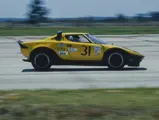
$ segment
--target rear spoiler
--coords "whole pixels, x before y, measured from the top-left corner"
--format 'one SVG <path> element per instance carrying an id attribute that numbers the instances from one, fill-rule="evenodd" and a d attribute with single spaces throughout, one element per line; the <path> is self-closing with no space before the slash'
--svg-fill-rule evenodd
<path id="1" fill-rule="evenodd" d="M 23 41 L 19 40 L 17 42 L 21 48 L 29 48 L 27 46 L 23 45 Z"/>

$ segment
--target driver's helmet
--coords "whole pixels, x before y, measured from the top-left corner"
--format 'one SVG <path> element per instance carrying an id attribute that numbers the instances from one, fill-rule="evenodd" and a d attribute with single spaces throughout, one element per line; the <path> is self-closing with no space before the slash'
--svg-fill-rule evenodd
<path id="1" fill-rule="evenodd" d="M 71 36 L 69 36 L 68 39 L 72 41 L 73 41 L 73 37 Z"/>

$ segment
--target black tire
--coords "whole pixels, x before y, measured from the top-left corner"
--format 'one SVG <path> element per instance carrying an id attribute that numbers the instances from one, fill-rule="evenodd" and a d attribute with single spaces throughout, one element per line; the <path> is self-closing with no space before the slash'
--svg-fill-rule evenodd
<path id="1" fill-rule="evenodd" d="M 31 60 L 32 65 L 36 71 L 48 71 L 50 68 L 52 64 L 51 61 L 51 57 L 48 52 L 35 52 L 32 57 L 32 62 Z"/>
<path id="2" fill-rule="evenodd" d="M 110 53 L 109 54 L 107 60 L 108 67 L 111 69 L 122 69 L 125 65 L 125 58 L 124 60 L 125 57 L 123 56 L 125 55 L 120 52 L 112 52 Z"/>

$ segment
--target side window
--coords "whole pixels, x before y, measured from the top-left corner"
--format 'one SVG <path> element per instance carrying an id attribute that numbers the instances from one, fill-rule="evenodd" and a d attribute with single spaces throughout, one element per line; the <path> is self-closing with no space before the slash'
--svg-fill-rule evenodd
<path id="1" fill-rule="evenodd" d="M 70 40 L 68 41 L 76 42 L 89 43 L 90 43 L 89 40 L 88 40 L 82 35 L 68 35 L 67 34 L 66 39 Z"/>
<path id="2" fill-rule="evenodd" d="M 67 35 L 65 36 L 67 40 L 72 41 L 73 41 L 73 36 L 71 35 Z"/>
<path id="3" fill-rule="evenodd" d="M 87 43 L 91 43 L 82 35 L 80 35 L 79 38 L 80 42 Z"/>

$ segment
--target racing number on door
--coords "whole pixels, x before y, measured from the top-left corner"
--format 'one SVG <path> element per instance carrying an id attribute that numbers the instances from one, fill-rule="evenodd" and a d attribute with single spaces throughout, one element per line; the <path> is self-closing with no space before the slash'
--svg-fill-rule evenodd
<path id="1" fill-rule="evenodd" d="M 81 55 L 86 56 L 86 55 L 90 56 L 91 50 L 91 46 L 81 46 L 85 48 L 84 49 L 83 53 L 81 53 Z"/>

